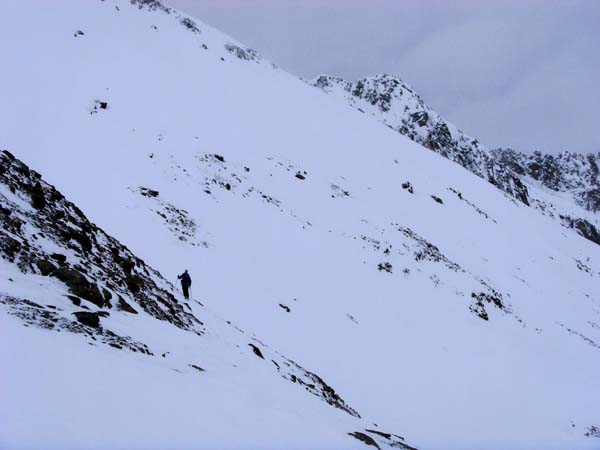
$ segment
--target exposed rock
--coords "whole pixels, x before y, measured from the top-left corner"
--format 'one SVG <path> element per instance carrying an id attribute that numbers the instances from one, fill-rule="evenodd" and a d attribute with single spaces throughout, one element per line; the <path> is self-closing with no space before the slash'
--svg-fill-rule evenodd
<path id="1" fill-rule="evenodd" d="M 85 311 L 81 311 L 73 313 L 78 321 L 84 325 L 89 326 L 97 329 L 100 325 L 99 314 Z"/>
<path id="2" fill-rule="evenodd" d="M 378 266 L 378 270 L 380 271 L 384 271 L 390 273 L 392 273 L 392 268 L 393 270 L 392 264 L 388 262 L 383 262 L 385 263 L 379 263 Z"/>
<path id="3" fill-rule="evenodd" d="M 189 367 L 191 367 L 195 369 L 200 372 L 205 372 L 205 370 L 199 366 L 194 364 L 189 364 Z"/>
<path id="4" fill-rule="evenodd" d="M 53 253 L 49 256 L 51 256 L 51 258 L 59 262 L 60 263 L 65 263 L 67 259 L 67 258 L 65 255 L 57 253 Z"/>
<path id="5" fill-rule="evenodd" d="M 409 182 L 406 182 L 402 183 L 402 188 L 406 190 L 410 193 L 412 194 L 414 193 L 414 189 L 411 183 Z"/>
<path id="6" fill-rule="evenodd" d="M 502 299 L 502 297 L 499 293 L 495 292 L 490 293 L 486 293 L 482 292 L 478 293 L 472 293 L 471 296 L 474 300 L 474 304 L 470 306 L 470 310 L 484 320 L 489 320 L 489 316 L 485 308 L 485 304 L 492 304 L 496 307 L 501 310 L 505 309 Z"/>
<path id="7" fill-rule="evenodd" d="M 90 110 L 89 111 L 91 115 L 97 114 L 100 110 L 107 110 L 108 108 L 108 102 L 106 101 L 95 99 L 97 100 L 94 100 L 93 104 Z"/>
<path id="8" fill-rule="evenodd" d="M 365 443 L 366 445 L 375 447 L 380 450 L 382 450 L 381 449 L 374 439 L 364 433 L 360 432 L 354 432 L 350 433 L 347 433 L 351 436 Z"/>
<path id="9" fill-rule="evenodd" d="M 489 149 L 448 122 L 424 103 L 414 90 L 399 78 L 385 74 L 363 79 L 352 83 L 337 77 L 322 75 L 313 80 L 309 84 L 340 97 L 357 110 L 369 112 L 385 125 L 408 137 L 414 141 L 457 163 L 478 176 L 486 180 L 513 198 L 546 214 L 547 209 L 555 210 L 554 205 L 545 205 L 538 199 L 533 198 L 525 182 L 525 177 L 530 177 L 550 189 L 571 194 L 575 202 L 587 210 L 596 213 L 600 211 L 600 152 L 584 154 L 566 152 L 555 155 L 543 154 L 539 151 L 529 155 L 509 149 Z M 589 224 L 574 227 L 562 220 L 563 225 L 575 229 L 585 238 L 597 243 L 598 232 L 592 232 L 596 227 L 584 218 L 574 218 Z"/>
<path id="10" fill-rule="evenodd" d="M 39 182 L 36 182 L 33 187 L 31 191 L 31 202 L 33 207 L 37 209 L 42 209 L 46 206 L 46 202 L 44 193 Z"/>
<path id="11" fill-rule="evenodd" d="M 253 49 L 247 48 L 243 48 L 233 44 L 229 43 L 225 45 L 225 49 L 231 54 L 241 60 L 248 61 L 253 61 L 257 62 L 261 59 L 259 54 Z"/>
<path id="12" fill-rule="evenodd" d="M 138 312 L 135 304 L 155 318 L 169 322 L 180 328 L 202 334 L 202 324 L 195 316 L 188 312 L 177 302 L 174 289 L 162 288 L 170 285 L 158 272 L 147 266 L 124 246 L 90 222 L 78 208 L 67 200 L 52 186 L 43 181 L 40 176 L 7 152 L 3 151 L 0 155 L 0 183 L 9 189 L 0 193 L 0 203 L 4 209 L 11 210 L 10 214 L 0 213 L 0 257 L 17 264 L 23 272 L 37 272 L 57 278 L 66 284 L 71 294 L 68 300 L 84 308 L 80 299 L 88 301 L 100 308 L 109 307 L 112 294 L 120 296 L 129 307 L 122 305 L 123 310 L 134 314 Z M 27 209 L 20 206 L 25 202 L 29 202 L 33 190 L 38 190 L 45 199 L 44 208 Z M 28 234 L 32 229 L 55 246 L 51 253 Z M 66 254 L 73 255 L 73 263 L 69 263 Z M 29 230 L 25 230 L 19 223 L 27 223 Z M 65 251 L 56 251 L 57 246 Z"/>
<path id="13" fill-rule="evenodd" d="M 120 296 L 119 295 L 117 305 L 118 309 L 132 314 L 138 314 L 138 311 L 136 310 L 130 305 Z"/>
<path id="14" fill-rule="evenodd" d="M 251 344 L 248 344 L 252 349 L 255 355 L 263 359 L 264 359 L 264 357 L 260 349 L 255 345 L 250 343 Z"/>
<path id="15" fill-rule="evenodd" d="M 80 306 L 81 304 L 81 299 L 78 297 L 73 295 L 67 294 L 66 297 L 76 306 Z"/>
<path id="16" fill-rule="evenodd" d="M 180 21 L 181 24 L 186 28 L 192 32 L 198 34 L 200 33 L 200 29 L 194 21 L 187 17 L 183 17 Z"/>
<path id="17" fill-rule="evenodd" d="M 105 300 L 96 284 L 89 282 L 85 276 L 82 273 L 75 269 L 66 267 L 60 267 L 52 272 L 51 275 L 57 278 L 66 284 L 69 288 L 70 292 L 79 297 L 89 301 L 99 307 L 103 307 L 105 303 Z"/>
<path id="18" fill-rule="evenodd" d="M 575 229 L 580 235 L 589 240 L 599 245 L 600 245 L 600 232 L 593 224 L 588 221 L 584 219 L 575 219 L 567 215 L 560 215 L 563 225 L 569 228 Z"/>
<path id="19" fill-rule="evenodd" d="M 410 86 L 399 78 L 386 74 L 365 78 L 352 83 L 337 77 L 322 75 L 311 81 L 310 84 L 325 91 L 342 97 L 353 107 L 368 111 L 384 124 L 433 151 L 457 163 L 478 176 L 487 180 L 518 200 L 529 204 L 527 187 L 519 181 L 518 175 L 509 168 L 499 164 L 490 150 L 483 146 L 476 140 L 455 127 L 426 105 Z"/>
<path id="20" fill-rule="evenodd" d="M 143 187 L 140 187 L 139 190 L 140 190 L 140 194 L 146 197 L 150 197 L 154 198 L 159 196 L 159 191 Z"/>
<path id="21" fill-rule="evenodd" d="M 0 239 L 0 251 L 7 257 L 9 261 L 13 262 L 16 255 L 20 253 L 22 246 L 20 242 L 13 238 L 0 231 L 0 235 L 2 235 L 2 239 Z"/>
<path id="22" fill-rule="evenodd" d="M 42 275 L 46 276 L 50 274 L 54 271 L 56 270 L 56 266 L 49 261 L 45 259 L 41 259 L 37 261 L 36 260 L 36 265 L 40 271 Z"/>

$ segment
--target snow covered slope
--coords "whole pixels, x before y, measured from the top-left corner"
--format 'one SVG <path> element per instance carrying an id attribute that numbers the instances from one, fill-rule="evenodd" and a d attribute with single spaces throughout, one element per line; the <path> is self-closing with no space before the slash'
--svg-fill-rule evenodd
<path id="1" fill-rule="evenodd" d="M 0 145 L 37 171 L 84 212 L 88 219 L 143 261 L 135 270 L 183 303 L 168 281 L 187 267 L 194 281 L 193 294 L 205 307 L 191 303 L 180 310 L 202 322 L 197 335 L 147 312 L 124 281 L 112 291 L 140 313 L 135 315 L 86 302 L 90 312 L 110 312 L 99 319 L 101 327 L 145 345 L 155 356 L 99 345 L 89 346 L 89 334 L 65 334 L 24 326 L 11 314 L 28 300 L 73 322 L 67 284 L 35 264 L 21 268 L 3 253 L 0 287 L 5 302 L 1 307 L 3 372 L 10 382 L 1 384 L 0 442 L 15 448 L 173 447 L 178 448 L 362 448 L 373 438 L 380 447 L 394 442 L 369 430 L 400 433 L 409 444 L 424 449 L 531 449 L 598 448 L 600 389 L 600 248 L 466 170 L 288 74 L 216 30 L 151 1 L 102 0 L 39 2 L 31 0 L 0 3 L 0 48 L 5 68 L 0 85 Z M 46 233 L 27 201 L 28 190 L 13 193 L 2 185 L 2 207 L 25 218 L 25 230 L 18 236 L 3 222 L 4 232 L 46 255 L 65 254 L 70 265 L 84 257 L 73 249 L 38 248 L 32 234 Z M 324 391 L 308 373 L 318 374 L 362 420 L 311 393 Z M 112 277 L 90 256 L 89 282 L 105 288 Z M 294 383 L 287 367 L 295 367 L 304 384 Z M 108 438 L 101 420 L 116 432 Z"/>
<path id="2" fill-rule="evenodd" d="M 262 448 L 281 448 L 294 442 L 301 448 L 329 445 L 352 447 L 352 438 L 410 450 L 401 437 L 380 431 L 377 426 L 361 418 L 325 381 L 228 321 L 223 321 L 197 303 L 180 302 L 172 284 L 114 239 L 88 221 L 81 211 L 11 154 L 0 152 L 0 237 L 0 248 L 3 290 L 0 294 L 3 327 L 13 339 L 1 347 L 7 375 L 3 380 L 2 448 L 98 448 L 127 447 L 196 448 L 199 442 L 206 448 L 233 448 L 258 445 Z M 31 406 L 42 404 L 34 414 L 35 434 L 31 434 Z M 53 332 L 23 332 L 23 325 Z M 42 383 L 37 379 L 40 357 L 45 379 Z M 89 422 L 104 424 L 100 429 L 89 428 Z M 77 405 L 64 399 L 75 396 Z M 104 437 L 106 427 L 115 434 Z M 276 426 L 275 432 L 264 425 Z"/>
<path id="3" fill-rule="evenodd" d="M 425 103 L 416 92 L 399 78 L 384 74 L 351 82 L 323 74 L 308 83 L 322 90 L 364 113 L 371 115 L 387 126 L 462 166 L 473 173 L 485 179 L 517 200 L 534 207 L 543 214 L 555 219 L 564 226 L 575 230 L 586 238 L 600 245 L 599 219 L 596 213 L 600 208 L 600 174 L 597 169 L 600 155 L 565 153 L 555 157 L 537 152 L 530 156 L 508 149 L 489 149 L 442 117 Z"/>

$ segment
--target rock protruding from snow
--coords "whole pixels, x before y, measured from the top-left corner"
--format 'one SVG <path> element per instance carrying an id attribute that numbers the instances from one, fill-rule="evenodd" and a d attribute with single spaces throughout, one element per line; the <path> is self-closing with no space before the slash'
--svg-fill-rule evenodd
<path id="1" fill-rule="evenodd" d="M 595 213 L 600 212 L 600 152 L 585 155 L 580 153 L 564 152 L 557 155 L 544 154 L 536 151 L 529 155 L 510 149 L 495 149 L 494 154 L 499 163 L 510 168 L 520 175 L 526 175 L 538 181 L 547 188 L 557 192 L 569 192 L 578 204 L 587 210 Z"/>
<path id="2" fill-rule="evenodd" d="M 136 313 L 135 304 L 148 314 L 185 330 L 202 333 L 202 324 L 196 317 L 185 311 L 183 305 L 177 300 L 173 287 L 160 274 L 134 255 L 123 245 L 90 222 L 82 212 L 51 185 L 8 152 L 4 151 L 0 155 L 0 193 L 0 256 L 16 264 L 23 273 L 33 273 L 56 278 L 67 286 L 70 293 L 68 299 L 75 305 L 93 309 L 110 310 L 114 306 L 129 313 Z M 78 316 L 79 321 L 86 325 L 99 325 L 97 318 L 92 319 L 88 313 Z"/>
<path id="3" fill-rule="evenodd" d="M 596 236 L 600 235 L 596 226 L 584 217 L 573 217 L 562 208 L 541 199 L 535 183 L 557 192 L 568 192 L 578 206 L 593 213 L 600 211 L 600 172 L 598 168 L 600 153 L 585 155 L 567 152 L 554 156 L 538 152 L 528 155 L 509 149 L 491 150 L 447 121 L 425 103 L 410 86 L 397 77 L 384 74 L 351 82 L 338 77 L 321 75 L 309 82 L 313 86 L 342 99 L 352 107 L 364 113 L 369 113 L 385 125 L 429 149 L 457 163 L 466 169 L 489 182 L 523 204 L 534 207 L 544 214 L 557 220 L 563 226 L 573 229 L 585 238 L 598 244 Z"/>
<path id="4" fill-rule="evenodd" d="M 513 171 L 496 163 L 490 150 L 483 146 L 475 139 L 467 135 L 443 118 L 428 106 L 412 88 L 400 79 L 390 75 L 384 74 L 379 76 L 365 78 L 352 83 L 337 77 L 322 75 L 311 81 L 310 84 L 332 94 L 343 97 L 349 104 L 363 112 L 370 113 L 387 126 L 464 167 L 468 170 L 485 179 L 521 202 L 529 205 L 529 194 L 527 188 Z"/>

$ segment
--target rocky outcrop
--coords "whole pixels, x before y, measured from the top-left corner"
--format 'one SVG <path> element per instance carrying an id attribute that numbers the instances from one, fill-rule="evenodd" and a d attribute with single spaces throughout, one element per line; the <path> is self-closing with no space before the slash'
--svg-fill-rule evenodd
<path id="1" fill-rule="evenodd" d="M 64 310 L 51 305 L 42 305 L 24 298 L 18 298 L 0 293 L 0 304 L 6 308 L 9 314 L 19 318 L 28 326 L 33 326 L 47 330 L 64 331 L 89 337 L 91 346 L 100 343 L 119 349 L 124 349 L 148 355 L 153 355 L 150 349 L 144 344 L 129 337 L 120 336 L 106 328 L 101 326 L 100 314 L 84 311 L 79 311 L 72 314 L 75 320 L 65 314 Z"/>
<path id="2" fill-rule="evenodd" d="M 567 152 L 554 156 L 538 152 L 528 155 L 509 149 L 492 150 L 480 144 L 478 140 L 467 135 L 430 108 L 410 86 L 397 77 L 384 74 L 351 82 L 338 77 L 322 75 L 312 80 L 309 84 L 342 99 L 351 106 L 364 113 L 369 113 L 385 125 L 427 148 L 459 164 L 466 169 L 489 182 L 522 204 L 534 207 L 544 214 L 556 219 L 564 226 L 572 229 L 588 240 L 597 244 L 600 232 L 593 223 L 582 217 L 564 220 L 565 213 L 557 210 L 555 206 L 538 199 L 528 186 L 537 183 L 551 190 L 569 193 L 576 204 L 593 213 L 600 212 L 600 153 L 586 155 Z"/>
<path id="3" fill-rule="evenodd" d="M 0 152 L 0 184 L 7 188 L 0 193 L 0 257 L 14 263 L 25 273 L 33 273 L 58 279 L 68 288 L 70 301 L 74 304 L 101 310 L 110 310 L 117 298 L 117 309 L 133 314 L 138 313 L 133 304 L 157 319 L 169 322 L 180 328 L 202 334 L 202 324 L 196 317 L 186 311 L 176 297 L 174 288 L 160 274 L 134 255 L 123 245 L 90 222 L 80 210 L 52 186 L 46 183 L 39 174 L 29 168 L 8 152 Z M 92 326 L 97 322 L 87 312 L 76 317 L 82 323 Z"/>
<path id="4" fill-rule="evenodd" d="M 384 74 L 367 78 L 352 83 L 337 77 L 322 75 L 311 81 L 310 84 L 325 91 L 342 97 L 352 106 L 364 112 L 371 113 L 384 124 L 429 149 L 457 163 L 480 177 L 485 179 L 519 201 L 529 206 L 529 194 L 527 188 L 510 168 L 498 164 L 491 151 L 476 140 L 455 127 L 426 105 L 416 92 L 399 78 Z"/>
<path id="5" fill-rule="evenodd" d="M 495 157 L 500 164 L 509 168 L 520 175 L 528 176 L 536 180 L 548 189 L 559 192 L 567 192 L 571 194 L 576 202 L 585 209 L 595 213 L 600 212 L 600 153 L 590 153 L 586 155 L 577 153 L 565 152 L 554 155 L 545 154 L 536 151 L 529 155 L 510 149 L 497 149 L 493 151 Z"/>

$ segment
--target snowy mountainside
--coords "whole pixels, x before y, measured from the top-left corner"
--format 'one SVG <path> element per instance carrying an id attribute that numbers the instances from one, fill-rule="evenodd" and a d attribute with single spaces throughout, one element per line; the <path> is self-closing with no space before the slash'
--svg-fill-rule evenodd
<path id="1" fill-rule="evenodd" d="M 145 312 L 127 286 L 125 268 L 108 309 L 82 301 L 93 312 L 109 312 L 99 325 L 147 346 L 154 356 L 89 343 L 89 337 L 25 327 L 3 309 L 1 350 L 11 388 L 1 392 L 0 442 L 11 442 L 11 447 L 94 448 L 123 446 L 195 448 L 368 448 L 371 438 L 383 449 L 387 431 L 405 436 L 407 443 L 422 449 L 597 448 L 600 353 L 600 248 L 495 188 L 477 176 L 281 70 L 263 58 L 244 58 L 230 46 L 245 47 L 194 19 L 195 31 L 182 24 L 183 15 L 154 1 L 98 0 L 53 2 L 52 6 L 26 1 L 0 3 L 0 48 L 7 67 L 0 85 L 0 145 L 25 162 L 79 208 L 94 226 L 112 236 L 140 263 L 133 271 L 146 274 L 197 319 L 200 336 Z M 3 296 L 57 307 L 72 323 L 76 308 L 64 294 L 74 295 L 59 278 L 42 275 L 37 264 L 22 268 L 3 255 L 0 288 Z M 61 241 L 60 253 L 90 262 L 88 282 L 106 287 L 107 272 L 75 243 Z M 39 223 L 26 197 L 3 188 L 5 210 L 18 210 L 27 230 Z M 185 304 L 170 284 L 187 267 L 193 278 L 192 295 L 204 305 Z M 319 383 L 308 372 L 325 381 L 361 419 L 313 394 Z M 112 438 L 85 415 L 111 417 Z M 117 293 L 140 314 L 116 311 Z M 51 233 L 43 229 L 18 236 L 38 252 L 33 234 Z M 34 376 L 40 360 L 48 377 Z M 32 55 L 43 70 L 32 70 Z M 294 383 L 291 375 L 302 376 L 304 384 Z M 90 394 L 101 399 L 90 407 Z"/>
<path id="2" fill-rule="evenodd" d="M 265 378 L 276 386 L 280 378 L 298 386 L 296 393 L 275 387 L 283 397 L 276 406 L 278 414 L 299 414 L 303 422 L 280 423 L 291 435 L 304 429 L 307 434 L 315 426 L 307 412 L 339 426 L 339 445 L 353 447 L 348 436 L 383 447 L 412 449 L 400 436 L 378 430 L 376 424 L 361 422 L 359 413 L 349 406 L 323 379 L 270 348 L 255 336 L 251 336 L 230 322 L 209 317 L 211 328 L 207 330 L 197 316 L 206 316 L 207 312 L 199 304 L 182 301 L 171 283 L 133 254 L 124 246 L 88 221 L 81 211 L 52 186 L 7 151 L 0 152 L 0 238 L 3 290 L 0 294 L 0 304 L 7 317 L 3 319 L 3 326 L 13 327 L 18 323 L 7 318 L 19 318 L 26 326 L 81 336 L 83 341 L 98 349 L 94 353 L 109 360 L 114 359 L 114 349 L 143 354 L 137 361 L 149 370 L 163 369 L 161 375 L 171 386 L 181 382 L 179 378 L 201 380 L 205 372 L 214 370 L 217 377 L 228 378 L 242 366 L 245 379 L 255 381 Z M 19 409 L 21 381 L 14 378 L 12 372 L 5 380 L 3 396 L 6 400 L 15 395 L 15 409 L 4 412 L 13 416 L 2 421 L 16 427 L 10 431 L 3 425 L 0 443 L 18 449 L 27 430 L 16 426 L 24 411 Z M 83 444 L 68 435 L 70 429 L 60 424 L 56 430 L 40 429 L 31 445 L 49 447 L 60 444 L 72 449 Z M 303 402 L 298 402 L 298 393 L 313 394 L 329 406 L 347 414 L 352 418 L 346 421 L 315 403 L 303 412 Z M 224 435 L 221 423 L 211 434 L 203 430 L 202 439 L 224 448 L 227 444 L 240 445 Z M 289 437 L 260 438 L 261 431 L 247 437 L 249 443 L 264 440 L 268 449 L 283 445 Z M 186 411 L 193 406 L 185 396 L 185 390 L 172 389 L 176 409 Z M 244 412 L 259 405 L 242 400 L 240 404 L 220 405 L 241 413 L 239 420 L 248 420 Z M 139 445 L 132 436 L 96 443 L 100 447 L 115 443 L 122 447 L 128 441 L 133 445 Z M 180 445 L 193 447 L 198 436 L 188 431 L 179 437 Z M 272 371 L 259 370 L 246 360 L 256 357 L 269 362 Z M 81 342 L 72 339 L 64 344 L 66 352 L 82 353 Z M 265 394 L 247 380 L 243 385 L 257 397 Z M 21 357 L 13 350 L 8 356 L 11 364 L 21 363 Z M 204 351 L 182 352 L 181 346 L 192 346 Z M 70 411 L 63 411 L 63 419 L 74 420 Z M 113 426 L 120 427 L 119 421 L 108 420 Z M 88 362 L 89 369 L 97 369 L 93 362 Z M 217 366 L 216 354 L 224 360 Z M 34 338 L 28 345 L 41 344 Z M 154 421 L 152 427 L 166 426 Z M 21 351 L 34 349 L 25 345 Z"/>
<path id="3" fill-rule="evenodd" d="M 565 227 L 574 229 L 584 237 L 600 245 L 600 234 L 597 213 L 599 206 L 600 193 L 597 156 L 566 153 L 555 158 L 551 155 L 543 155 L 538 152 L 530 156 L 508 149 L 489 149 L 442 117 L 425 103 L 414 90 L 398 77 L 384 74 L 351 82 L 337 77 L 322 74 L 308 83 L 322 90 L 364 113 L 370 114 L 382 123 L 426 147 L 459 164 L 473 173 L 485 179 L 519 201 L 532 206 L 544 214 L 554 218 Z M 569 194 L 557 199 L 553 192 Z"/>

